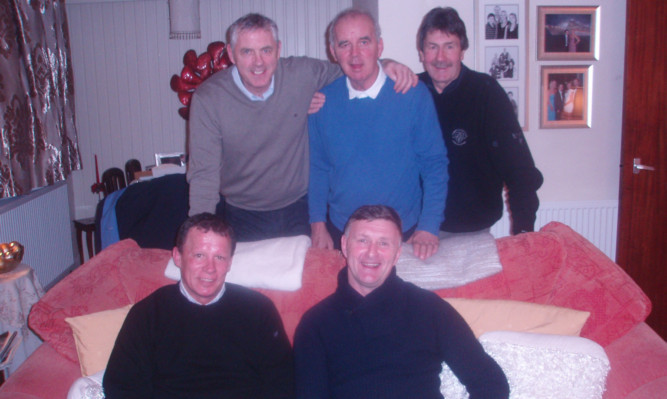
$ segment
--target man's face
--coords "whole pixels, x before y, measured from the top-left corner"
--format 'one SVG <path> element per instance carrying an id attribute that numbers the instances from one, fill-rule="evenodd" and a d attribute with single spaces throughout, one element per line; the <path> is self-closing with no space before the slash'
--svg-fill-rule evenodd
<path id="1" fill-rule="evenodd" d="M 496 23 L 495 16 L 491 15 L 490 15 L 487 20 L 489 25 L 493 27 L 494 25 L 495 27 Z"/>
<path id="2" fill-rule="evenodd" d="M 384 283 L 398 259 L 401 251 L 401 234 L 395 224 L 388 220 L 379 219 L 371 221 L 360 220 L 351 222 L 346 233 L 341 240 L 342 251 L 347 260 L 348 270 L 348 281 L 351 287 L 363 296 L 365 296 Z"/>
<path id="3" fill-rule="evenodd" d="M 500 14 L 500 19 L 502 23 L 506 23 L 507 21 L 507 12 L 503 10 Z"/>
<path id="4" fill-rule="evenodd" d="M 558 83 L 558 89 L 559 91 L 563 91 L 564 90 L 564 86 L 561 82 L 559 85 Z"/>
<path id="5" fill-rule="evenodd" d="M 438 93 L 442 92 L 446 86 L 456 79 L 459 75 L 461 70 L 461 61 L 463 60 L 465 51 L 461 49 L 460 37 L 438 30 L 431 30 L 425 37 L 423 45 L 423 50 L 419 51 L 420 58 L 425 69 L 431 78 Z"/>
<path id="6" fill-rule="evenodd" d="M 236 66 L 238 70 L 242 81 L 245 87 L 252 93 L 259 96 L 263 95 L 270 86 L 273 75 L 276 69 L 280 54 L 281 44 L 274 39 L 270 30 L 262 29 L 256 29 L 254 30 L 243 30 L 239 32 L 237 41 L 229 54 L 231 60 Z"/>
<path id="7" fill-rule="evenodd" d="M 182 253 L 175 247 L 172 252 L 174 262 L 181 270 L 181 279 L 187 292 L 202 305 L 208 304 L 221 290 L 232 261 L 230 237 L 224 237 L 213 231 L 206 232 L 198 228 L 191 228 L 187 234 Z"/>
<path id="8" fill-rule="evenodd" d="M 345 74 L 349 79 L 352 86 L 357 90 L 367 90 L 375 81 L 379 72 L 378 60 L 383 50 L 383 44 L 382 39 L 377 39 L 373 23 L 367 16 L 349 16 L 338 21 L 334 29 L 335 35 L 335 41 L 330 47 L 331 52 Z"/>

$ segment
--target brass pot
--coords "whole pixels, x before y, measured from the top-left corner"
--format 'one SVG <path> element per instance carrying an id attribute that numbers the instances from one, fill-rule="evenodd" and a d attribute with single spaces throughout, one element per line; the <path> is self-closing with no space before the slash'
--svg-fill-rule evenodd
<path id="1" fill-rule="evenodd" d="M 0 243 L 0 273 L 4 273 L 8 272 L 12 270 L 21 263 L 24 253 L 24 248 L 18 241 L 13 241 L 9 243 Z"/>

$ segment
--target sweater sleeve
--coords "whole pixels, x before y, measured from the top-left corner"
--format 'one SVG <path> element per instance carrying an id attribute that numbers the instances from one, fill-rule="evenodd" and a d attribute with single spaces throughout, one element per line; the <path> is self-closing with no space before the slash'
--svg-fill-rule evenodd
<path id="1" fill-rule="evenodd" d="M 294 367 L 292 349 L 286 334 L 278 311 L 270 300 L 266 298 L 266 305 L 263 311 L 263 321 L 256 339 L 259 350 L 257 354 L 258 364 L 258 371 L 260 378 L 263 382 L 263 398 L 272 399 L 290 399 L 294 397 Z"/>
<path id="2" fill-rule="evenodd" d="M 189 184 L 189 216 L 204 212 L 215 213 L 216 206 L 220 199 L 220 183 L 222 164 L 222 141 L 219 131 L 220 127 L 216 125 L 216 117 L 208 106 L 207 102 L 206 93 L 195 92 L 192 99 L 189 123 L 190 132 L 189 137 L 189 155 L 187 177 Z"/>
<path id="3" fill-rule="evenodd" d="M 520 126 L 514 114 L 512 106 L 505 92 L 496 81 L 492 81 L 486 99 L 487 103 L 486 108 L 487 112 L 484 124 L 485 133 L 488 152 L 495 169 L 507 187 L 509 207 L 512 215 L 512 233 L 516 234 L 521 232 L 534 230 L 534 224 L 539 203 L 537 192 L 543 181 L 542 175 L 535 165 L 527 143 Z"/>
<path id="4" fill-rule="evenodd" d="M 412 103 L 415 107 L 412 111 L 414 126 L 412 140 L 422 181 L 423 193 L 422 210 L 416 230 L 423 230 L 438 236 L 439 227 L 444 218 L 444 210 L 447 191 L 448 174 L 447 170 L 448 158 L 434 104 L 431 95 L 421 81 L 417 88 L 413 89 L 417 99 Z"/>
<path id="5" fill-rule="evenodd" d="M 321 222 L 326 221 L 328 195 L 329 187 L 329 176 L 331 167 L 325 147 L 322 139 L 319 125 L 320 119 L 318 114 L 314 114 L 309 117 L 308 126 L 309 131 L 310 161 L 308 195 L 309 215 L 310 223 Z"/>
<path id="6" fill-rule="evenodd" d="M 435 306 L 441 312 L 435 318 L 439 335 L 439 345 L 445 361 L 462 384 L 466 387 L 471 399 L 500 399 L 509 397 L 509 385 L 503 371 L 493 358 L 486 353 L 468 325 L 453 307 L 443 300 L 439 299 Z"/>
<path id="7" fill-rule="evenodd" d="M 103 386 L 106 399 L 113 399 L 117 398 L 126 399 L 135 398 L 139 399 L 153 397 L 153 355 L 152 351 L 154 339 L 150 335 L 149 319 L 142 310 L 146 308 L 135 305 L 128 314 L 118 335 L 103 378 Z"/>
<path id="8" fill-rule="evenodd" d="M 316 325 L 312 322 L 312 318 L 305 314 L 296 330 L 294 338 L 295 371 L 296 391 L 296 399 L 328 399 L 330 395 L 328 384 L 328 375 L 326 366 L 327 362 L 323 343 L 321 341 Z"/>

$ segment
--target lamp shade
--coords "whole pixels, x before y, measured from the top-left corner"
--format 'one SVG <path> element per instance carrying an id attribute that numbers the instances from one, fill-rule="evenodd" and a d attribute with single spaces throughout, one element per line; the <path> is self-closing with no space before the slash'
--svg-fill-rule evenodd
<path id="1" fill-rule="evenodd" d="M 169 0 L 170 35 L 170 39 L 197 39 L 201 38 L 200 19 L 199 0 Z"/>

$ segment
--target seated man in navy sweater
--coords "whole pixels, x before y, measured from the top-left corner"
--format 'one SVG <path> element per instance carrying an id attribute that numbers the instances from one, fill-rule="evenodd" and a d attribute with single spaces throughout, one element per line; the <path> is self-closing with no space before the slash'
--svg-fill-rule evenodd
<path id="1" fill-rule="evenodd" d="M 295 333 L 294 345 L 297 398 L 308 399 L 328 398 L 369 399 L 441 398 L 439 377 L 442 361 L 446 362 L 468 391 L 471 399 L 480 398 L 499 399 L 509 397 L 508 383 L 501 368 L 483 349 L 462 317 L 446 302 L 433 293 L 405 282 L 397 277 L 394 266 L 399 257 L 401 249 L 401 219 L 392 208 L 381 205 L 359 207 L 350 217 L 345 227 L 341 243 L 343 253 L 347 260 L 347 266 L 338 274 L 338 290 L 305 313 Z"/>
<path id="2" fill-rule="evenodd" d="M 233 231 L 222 220 L 211 214 L 205 213 L 188 218 L 178 232 L 177 245 L 173 250 L 174 263 L 181 269 L 181 281 L 177 284 L 162 287 L 132 307 L 120 331 L 111 354 L 103 382 L 106 398 L 161 398 L 292 398 L 294 389 L 292 351 L 278 312 L 270 299 L 252 290 L 224 282 L 230 267 L 235 246 Z"/>

